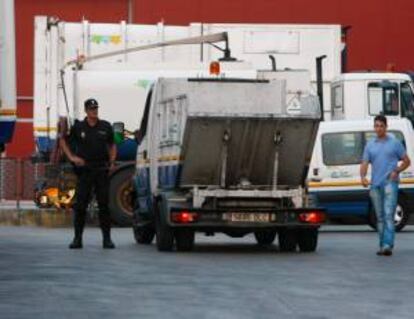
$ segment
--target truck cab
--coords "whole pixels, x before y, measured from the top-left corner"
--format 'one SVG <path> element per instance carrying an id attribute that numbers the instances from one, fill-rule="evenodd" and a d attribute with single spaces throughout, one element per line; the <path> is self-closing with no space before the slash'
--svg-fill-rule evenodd
<path id="1" fill-rule="evenodd" d="M 334 120 L 351 120 L 372 119 L 377 115 L 382 114 L 391 119 L 396 118 L 406 118 L 414 125 L 414 96 L 413 83 L 409 75 L 401 73 L 359 72 L 353 73 L 345 73 L 333 80 L 331 87 L 331 118 Z"/>

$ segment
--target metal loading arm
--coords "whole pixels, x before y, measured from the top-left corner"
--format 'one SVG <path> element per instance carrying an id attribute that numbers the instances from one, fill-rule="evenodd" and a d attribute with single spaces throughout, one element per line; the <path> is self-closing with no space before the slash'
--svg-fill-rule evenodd
<path id="1" fill-rule="evenodd" d="M 211 44 L 219 42 L 226 42 L 226 48 L 225 50 L 229 51 L 228 46 L 228 35 L 226 31 L 219 33 L 201 36 L 180 39 L 162 42 L 146 45 L 120 50 L 94 55 L 89 57 L 81 56 L 75 59 L 71 60 L 66 63 L 62 69 L 72 65 L 81 66 L 85 63 L 114 56 L 136 52 L 164 47 L 180 45 L 193 45 L 206 43 Z"/>

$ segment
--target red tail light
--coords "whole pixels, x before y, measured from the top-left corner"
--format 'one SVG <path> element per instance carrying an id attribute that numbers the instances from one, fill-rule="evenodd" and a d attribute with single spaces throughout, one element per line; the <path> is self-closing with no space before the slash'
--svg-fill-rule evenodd
<path id="1" fill-rule="evenodd" d="M 326 217 L 324 213 L 320 211 L 308 211 L 310 212 L 306 212 L 299 214 L 299 220 L 302 222 L 314 224 L 318 224 L 322 223 L 326 221 Z"/>
<path id="2" fill-rule="evenodd" d="M 171 216 L 172 221 L 176 223 L 184 223 L 182 224 L 188 223 L 192 223 L 197 221 L 198 217 L 198 213 L 194 212 L 185 211 L 182 211 L 178 212 L 173 212 Z"/>

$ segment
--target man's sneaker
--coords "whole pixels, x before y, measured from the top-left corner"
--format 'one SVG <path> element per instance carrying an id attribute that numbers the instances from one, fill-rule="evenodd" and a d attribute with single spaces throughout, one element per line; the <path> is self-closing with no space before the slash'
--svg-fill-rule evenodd
<path id="1" fill-rule="evenodd" d="M 107 238 L 103 240 L 103 248 L 106 249 L 114 249 L 115 247 L 115 246 L 111 239 L 109 238 Z"/>
<path id="2" fill-rule="evenodd" d="M 390 248 L 385 248 L 383 251 L 383 255 L 386 256 L 392 256 L 392 249 Z"/>
<path id="3" fill-rule="evenodd" d="M 379 251 L 378 250 L 376 254 L 379 256 L 383 256 L 384 255 L 384 251 L 385 250 L 381 249 Z"/>
<path id="4" fill-rule="evenodd" d="M 79 249 L 83 248 L 82 241 L 82 239 L 81 238 L 77 238 L 75 237 L 69 246 L 70 249 Z"/>

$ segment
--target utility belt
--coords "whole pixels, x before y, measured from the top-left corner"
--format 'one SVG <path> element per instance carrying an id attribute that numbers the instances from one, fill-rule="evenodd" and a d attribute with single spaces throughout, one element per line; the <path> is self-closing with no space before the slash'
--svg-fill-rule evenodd
<path id="1" fill-rule="evenodd" d="M 87 172 L 104 171 L 108 171 L 110 167 L 109 161 L 86 161 L 85 165 L 83 166 L 77 166 L 73 164 L 73 168 L 76 175 L 80 175 L 83 173 Z"/>

